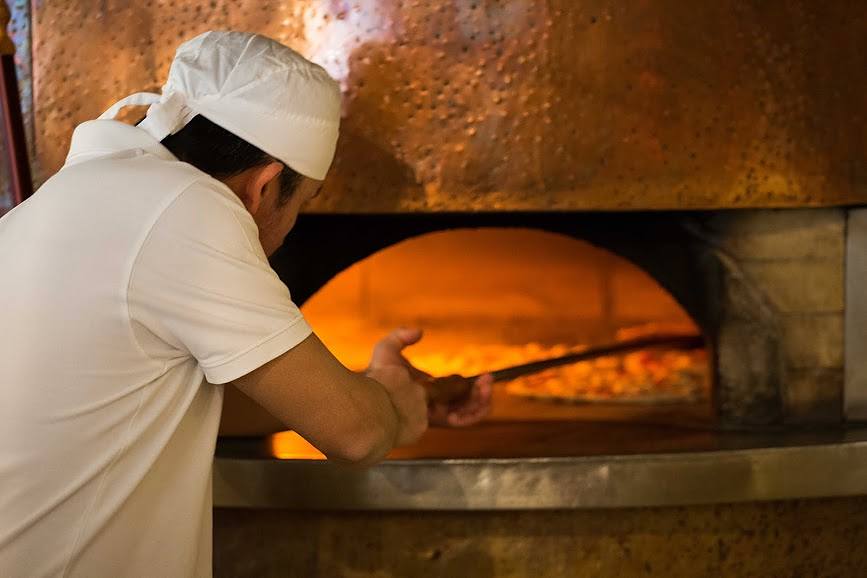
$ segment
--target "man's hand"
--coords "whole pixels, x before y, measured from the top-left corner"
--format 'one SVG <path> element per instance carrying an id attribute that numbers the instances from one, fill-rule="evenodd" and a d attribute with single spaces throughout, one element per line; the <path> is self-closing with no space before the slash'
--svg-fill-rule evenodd
<path id="1" fill-rule="evenodd" d="M 395 445 L 399 446 L 411 444 L 418 440 L 428 427 L 427 403 L 427 394 L 419 380 L 415 370 L 402 355 L 402 349 L 418 341 L 421 337 L 407 330 L 395 330 L 376 344 L 366 375 L 382 384 L 390 398 L 400 419 L 400 425 Z"/>
<path id="2" fill-rule="evenodd" d="M 478 379 L 471 393 L 465 400 L 444 404 L 429 404 L 428 417 L 430 425 L 458 427 L 471 425 L 479 422 L 489 413 L 491 405 L 492 379 L 491 375 L 484 375 Z M 373 351 L 370 367 L 403 367 L 415 382 L 422 385 L 431 379 L 430 375 L 412 366 L 402 353 L 403 349 L 418 342 L 422 336 L 422 332 L 416 329 L 397 329 L 377 343 Z M 375 375 L 367 374 L 376 379 Z"/>
<path id="3" fill-rule="evenodd" d="M 491 374 L 484 374 L 477 379 L 468 398 L 455 402 L 443 404 L 429 404 L 429 424 L 437 426 L 464 427 L 478 423 L 489 414 L 491 407 L 492 386 L 493 380 Z"/>

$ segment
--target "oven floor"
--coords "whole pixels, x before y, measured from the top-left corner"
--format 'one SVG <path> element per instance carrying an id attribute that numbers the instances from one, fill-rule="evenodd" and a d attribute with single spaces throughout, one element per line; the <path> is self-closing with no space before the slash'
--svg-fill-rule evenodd
<path id="1" fill-rule="evenodd" d="M 433 428 L 417 445 L 394 450 L 388 458 L 397 460 L 416 459 L 547 458 L 691 452 L 797 446 L 840 442 L 847 437 L 844 429 L 792 432 L 726 432 L 710 430 L 646 424 L 547 421 L 543 422 L 503 422 L 482 424 L 466 431 Z"/>
<path id="2" fill-rule="evenodd" d="M 418 444 L 394 450 L 388 457 L 392 460 L 449 459 L 548 458 L 690 452 L 799 446 L 844 442 L 849 438 L 847 431 L 841 428 L 795 431 L 735 432 L 649 424 L 571 421 L 505 422 L 487 422 L 465 429 L 432 428 Z M 220 438 L 216 457 L 258 459 L 264 458 L 299 459 L 322 459 L 322 455 L 293 433 L 285 433 L 267 438 Z"/>
<path id="3" fill-rule="evenodd" d="M 714 423 L 710 405 L 633 405 L 599 404 L 576 405 L 542 402 L 512 397 L 495 390 L 494 411 L 485 422 L 469 428 L 431 428 L 418 444 L 394 450 L 388 457 L 393 460 L 424 459 L 546 458 L 691 452 L 835 443 L 844 439 L 847 431 L 840 428 L 800 430 L 789 427 L 779 431 L 721 431 Z M 323 459 L 322 455 L 296 434 L 286 432 L 264 439 L 220 439 L 218 457 L 304 459 Z"/>

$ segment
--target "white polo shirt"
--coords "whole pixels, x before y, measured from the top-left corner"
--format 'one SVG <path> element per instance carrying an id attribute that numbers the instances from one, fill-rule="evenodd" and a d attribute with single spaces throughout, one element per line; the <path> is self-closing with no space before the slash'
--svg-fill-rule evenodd
<path id="1" fill-rule="evenodd" d="M 0 576 L 167 577 L 211 575 L 211 469 L 222 398 L 222 384 L 248 373 L 302 342 L 311 332 L 285 287 L 267 263 L 253 219 L 230 189 L 177 158 L 142 130 L 114 121 L 91 121 L 76 128 L 66 166 L 27 201 L 0 219 Z"/>

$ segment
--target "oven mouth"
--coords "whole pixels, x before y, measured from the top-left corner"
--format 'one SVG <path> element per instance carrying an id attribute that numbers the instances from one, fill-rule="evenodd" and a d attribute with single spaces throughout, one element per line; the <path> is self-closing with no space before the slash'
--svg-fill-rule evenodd
<path id="1" fill-rule="evenodd" d="M 638 264 L 589 242 L 558 233 L 530 228 L 508 227 L 459 227 L 412 236 L 374 252 L 344 268 L 306 299 L 301 309 L 321 340 L 349 369 L 364 370 L 375 342 L 396 327 L 418 327 L 426 332 L 421 342 L 406 349 L 406 358 L 420 369 L 436 377 L 479 374 L 519 364 L 553 358 L 595 346 L 663 334 L 702 335 L 699 326 L 670 293 Z M 654 426 L 704 428 L 713 427 L 713 368 L 707 348 L 680 349 L 662 346 L 603 356 L 494 384 L 492 413 L 481 425 L 461 433 L 492 450 L 484 440 L 502 433 L 515 438 L 523 427 L 532 439 L 546 432 L 554 439 L 572 436 L 567 432 L 613 424 L 622 431 L 631 426 L 646 430 Z M 271 452 L 274 457 L 315 459 L 323 457 L 294 433 L 284 433 L 271 439 Z M 469 457 L 464 453 L 439 448 L 397 450 L 393 457 Z"/>

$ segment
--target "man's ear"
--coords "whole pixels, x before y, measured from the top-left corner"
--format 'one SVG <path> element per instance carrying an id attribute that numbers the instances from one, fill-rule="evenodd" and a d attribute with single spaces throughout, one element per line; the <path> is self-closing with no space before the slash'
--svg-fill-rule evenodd
<path id="1" fill-rule="evenodd" d="M 254 169 L 250 169 L 249 176 L 243 188 L 243 193 L 240 197 L 248 211 L 251 215 L 255 215 L 258 211 L 263 197 L 266 191 L 267 185 L 280 174 L 283 169 L 283 165 L 275 161 Z"/>

